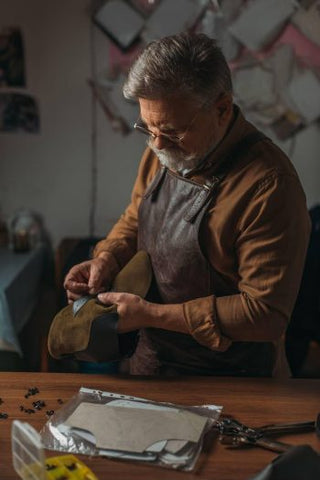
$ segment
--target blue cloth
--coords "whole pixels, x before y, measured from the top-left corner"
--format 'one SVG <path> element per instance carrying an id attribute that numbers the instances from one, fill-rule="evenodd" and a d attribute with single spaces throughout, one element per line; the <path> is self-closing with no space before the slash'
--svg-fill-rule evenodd
<path id="1" fill-rule="evenodd" d="M 46 248 L 43 244 L 30 251 L 25 253 L 17 253 L 5 248 L 0 248 L 0 338 L 14 345 L 17 351 L 21 354 L 21 349 L 18 338 L 18 335 L 28 320 L 38 300 L 41 280 L 45 266 L 46 252 Z"/>

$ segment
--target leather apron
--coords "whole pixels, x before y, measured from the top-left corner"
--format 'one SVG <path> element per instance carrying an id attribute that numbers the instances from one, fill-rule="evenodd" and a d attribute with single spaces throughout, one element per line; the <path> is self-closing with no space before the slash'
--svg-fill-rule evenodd
<path id="1" fill-rule="evenodd" d="M 138 249 L 146 250 L 150 255 L 154 276 L 154 283 L 149 300 L 158 303 L 182 303 L 193 299 L 214 295 L 220 296 L 240 293 L 233 288 L 227 287 L 209 263 L 199 241 L 199 232 L 203 226 L 206 213 L 212 206 L 220 184 L 238 158 L 247 152 L 252 145 L 265 138 L 261 132 L 255 132 L 246 137 L 237 145 L 233 155 L 229 156 L 220 164 L 219 171 L 212 176 L 204 179 L 203 185 L 183 177 L 163 167 L 158 172 L 146 191 L 139 208 Z M 273 347 L 272 343 L 233 342 L 228 350 L 223 352 L 215 351 L 201 345 L 190 335 L 160 329 L 146 328 L 142 333 L 140 343 L 152 346 L 158 357 L 157 374 L 237 375 L 268 376 L 272 374 L 273 360 Z"/>

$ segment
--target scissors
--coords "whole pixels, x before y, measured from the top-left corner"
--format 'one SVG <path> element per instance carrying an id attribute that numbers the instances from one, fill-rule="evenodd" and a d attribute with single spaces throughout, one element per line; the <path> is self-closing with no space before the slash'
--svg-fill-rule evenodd
<path id="1" fill-rule="evenodd" d="M 287 423 L 271 424 L 256 428 L 249 427 L 232 418 L 226 418 L 218 422 L 218 427 L 220 434 L 219 440 L 223 444 L 236 448 L 246 445 L 252 445 L 257 446 L 271 450 L 275 452 L 282 453 L 288 451 L 292 446 L 292 445 L 271 439 L 275 436 L 293 433 L 303 433 L 313 431 L 315 431 L 320 439 L 320 413 L 319 413 L 316 420 L 312 421 L 296 423 Z"/>

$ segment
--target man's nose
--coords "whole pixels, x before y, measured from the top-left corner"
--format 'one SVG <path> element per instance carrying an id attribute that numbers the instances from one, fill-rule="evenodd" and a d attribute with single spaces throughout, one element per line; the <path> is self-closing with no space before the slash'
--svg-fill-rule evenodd
<path id="1" fill-rule="evenodd" d="M 153 138 L 153 142 L 156 148 L 160 150 L 166 148 L 168 144 L 168 141 L 163 135 L 159 134 L 157 136 Z"/>

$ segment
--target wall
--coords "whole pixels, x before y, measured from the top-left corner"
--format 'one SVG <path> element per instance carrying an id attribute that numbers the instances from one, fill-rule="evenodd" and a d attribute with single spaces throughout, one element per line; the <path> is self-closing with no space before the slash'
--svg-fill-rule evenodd
<path id="1" fill-rule="evenodd" d="M 86 82 L 92 74 L 92 68 L 99 70 L 107 65 L 108 40 L 97 28 L 92 27 L 87 10 L 89 0 L 12 0 L 0 3 L 1 26 L 19 25 L 24 35 L 27 71 L 27 92 L 35 95 L 39 103 L 41 127 L 41 134 L 0 134 L 0 209 L 7 219 L 21 206 L 33 209 L 42 215 L 55 247 L 62 237 L 95 235 L 102 236 L 109 230 L 129 200 L 130 192 L 136 173 L 139 159 L 144 147 L 144 140 L 132 133 L 125 137 L 113 131 L 99 105 L 92 101 L 90 90 Z M 296 140 L 296 146 L 287 141 L 283 148 L 294 153 L 292 157 L 300 175 L 307 194 L 309 207 L 320 201 L 320 164 L 318 160 L 319 136 L 319 124 L 314 124 L 309 132 L 303 131 Z M 92 222 L 91 214 L 92 192 L 92 168 L 97 169 L 97 182 L 95 215 Z M 92 137 L 96 138 L 95 149 L 92 148 Z M 90 232 L 90 217 L 93 228 Z"/>
<path id="2" fill-rule="evenodd" d="M 19 208 L 24 207 L 33 209 L 41 214 L 54 245 L 66 236 L 87 236 L 90 232 L 90 218 L 92 159 L 92 142 L 93 126 L 96 125 L 96 162 L 98 171 L 96 216 L 93 234 L 103 236 L 110 228 L 129 200 L 131 187 L 135 177 L 139 158 L 143 149 L 143 143 L 131 135 L 125 138 L 113 132 L 99 105 L 92 105 L 91 93 L 86 81 L 91 76 L 92 42 L 97 63 L 106 62 L 108 45 L 103 35 L 95 27 L 91 38 L 91 24 L 87 11 L 88 2 L 84 0 L 51 1 L 35 0 L 12 0 L 0 3 L 1 26 L 20 26 L 24 36 L 27 86 L 24 90 L 37 98 L 40 110 L 41 134 L 13 133 L 0 135 L 0 210 L 7 220 Z"/>

